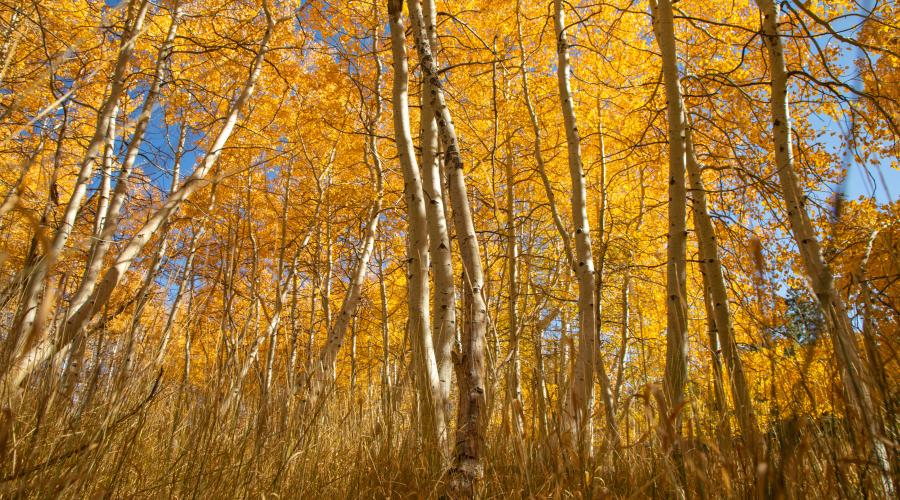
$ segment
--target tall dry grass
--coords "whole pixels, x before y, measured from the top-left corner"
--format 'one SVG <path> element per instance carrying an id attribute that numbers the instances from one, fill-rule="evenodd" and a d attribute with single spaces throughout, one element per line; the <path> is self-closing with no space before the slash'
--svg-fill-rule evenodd
<path id="1" fill-rule="evenodd" d="M 163 372 L 117 373 L 122 363 L 85 366 L 88 376 L 66 396 L 57 376 L 47 370 L 29 380 L 17 414 L 5 413 L 2 428 L 4 443 L 0 495 L 12 498 L 437 498 L 444 494 L 445 467 L 439 452 L 429 448 L 417 431 L 414 391 L 408 381 L 383 392 L 377 385 L 337 388 L 317 403 L 304 399 L 304 392 L 281 386 L 266 398 L 251 388 L 227 406 L 223 381 L 199 385 L 188 384 Z M 559 430 L 551 416 L 547 435 L 542 435 L 533 420 L 526 419 L 526 435 L 520 440 L 505 426 L 500 404 L 495 404 L 487 442 L 484 477 L 478 489 L 482 498 L 633 498 L 658 497 L 719 498 L 871 498 L 879 494 L 867 453 L 854 449 L 856 440 L 845 432 L 845 422 L 836 417 L 780 419 L 766 430 L 766 462 L 755 468 L 742 450 L 740 440 L 726 436 L 718 425 L 684 416 L 684 436 L 676 453 L 662 445 L 652 396 L 647 391 L 629 399 L 623 448 L 611 451 L 599 441 L 595 457 L 574 457 L 561 448 Z"/>

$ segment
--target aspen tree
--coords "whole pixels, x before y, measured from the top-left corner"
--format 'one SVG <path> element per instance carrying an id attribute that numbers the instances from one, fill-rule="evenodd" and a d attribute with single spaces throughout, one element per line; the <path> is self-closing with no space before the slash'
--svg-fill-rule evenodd
<path id="1" fill-rule="evenodd" d="M 431 94 L 431 81 L 424 77 L 422 81 L 421 116 L 422 131 L 421 145 L 423 192 L 427 199 L 426 204 L 430 254 L 434 285 L 432 290 L 434 313 L 433 329 L 436 346 L 435 352 L 440 380 L 440 403 L 444 409 L 446 419 L 450 418 L 450 393 L 452 378 L 452 362 L 451 355 L 457 331 L 456 290 L 454 281 L 449 233 L 445 215 L 444 194 L 440 164 L 440 148 L 435 111 L 427 97 Z M 422 0 L 423 16 L 426 32 L 432 47 L 436 50 L 437 46 L 436 23 L 436 10 L 433 0 Z"/>
<path id="2" fill-rule="evenodd" d="M 326 384 L 334 381 L 336 357 L 345 337 L 351 319 L 355 316 L 361 297 L 363 284 L 368 273 L 368 267 L 374 248 L 377 233 L 378 223 L 382 209 L 383 185 L 382 167 L 375 134 L 375 129 L 381 114 L 381 103 L 380 98 L 376 97 L 376 110 L 371 123 L 366 124 L 368 140 L 365 162 L 369 167 L 372 174 L 376 192 L 366 227 L 362 250 L 353 272 L 349 287 L 346 293 L 336 321 L 319 356 L 321 376 Z M 380 91 L 380 81 L 376 80 L 374 92 L 377 97 Z"/>
<path id="3" fill-rule="evenodd" d="M 609 436 L 614 439 L 617 432 L 611 389 L 608 376 L 602 358 L 598 363 L 595 281 L 589 221 L 587 214 L 587 199 L 581 151 L 581 139 L 576 120 L 570 82 L 570 67 L 565 19 L 561 0 L 554 0 L 554 23 L 557 40 L 557 75 L 560 100 L 566 133 L 569 171 L 572 184 L 572 217 L 575 230 L 575 272 L 578 283 L 578 330 L 579 346 L 574 371 L 574 378 L 569 395 L 571 416 L 574 420 L 578 452 L 589 458 L 593 453 L 592 409 L 593 405 L 593 380 L 595 368 L 600 380 L 601 395 L 606 413 Z"/>
<path id="4" fill-rule="evenodd" d="M 534 140 L 533 154 L 547 199 L 549 209 L 551 213 L 555 227 L 562 241 L 568 266 L 575 272 L 576 268 L 570 235 L 563 222 L 558 210 L 555 195 L 546 172 L 546 166 L 543 154 L 543 146 L 539 121 L 531 97 L 522 30 L 521 12 L 522 8 L 522 0 L 517 0 L 516 9 L 516 21 L 519 67 L 522 77 L 522 95 L 529 117 Z"/>
<path id="5" fill-rule="evenodd" d="M 403 0 L 388 0 L 388 6 L 394 74 L 393 89 L 393 113 L 394 131 L 404 179 L 408 219 L 408 278 L 409 330 L 416 360 L 415 364 L 420 385 L 419 391 L 427 410 L 425 423 L 434 434 L 434 443 L 438 444 L 444 434 L 443 408 L 440 403 L 440 383 L 433 344 L 429 308 L 428 265 L 429 261 L 427 219 L 427 214 L 422 182 L 410 132 L 408 104 L 408 66 L 405 42 L 405 27 L 401 19 Z"/>
<path id="6" fill-rule="evenodd" d="M 725 279 L 719 255 L 719 248 L 706 200 L 706 191 L 694 148 L 691 131 L 689 125 L 686 129 L 686 165 L 690 186 L 695 228 L 698 240 L 701 264 L 704 269 L 704 277 L 709 288 L 704 293 L 711 306 L 712 318 L 708 318 L 708 322 L 715 325 L 715 335 L 720 339 L 719 346 L 722 350 L 727 368 L 738 421 L 745 441 L 748 445 L 751 454 L 757 462 L 761 457 L 758 426 L 751 396 L 743 365 L 737 350 Z"/>
<path id="7" fill-rule="evenodd" d="M 831 335 L 853 425 L 868 440 L 874 460 L 880 470 L 882 486 L 887 497 L 893 496 L 894 490 L 885 444 L 881 441 L 876 419 L 876 409 L 872 400 L 869 375 L 865 370 L 845 306 L 834 285 L 834 276 L 823 256 L 820 243 L 806 207 L 807 198 L 800 185 L 794 164 L 788 79 L 782 39 L 778 26 L 778 10 L 773 0 L 756 0 L 762 15 L 762 32 L 768 55 L 771 86 L 770 106 L 775 164 L 782 196 L 784 200 L 792 234 L 797 244 L 800 257 Z"/>
<path id="8" fill-rule="evenodd" d="M 477 482 L 483 474 L 482 451 L 486 424 L 484 374 L 484 345 L 487 326 L 487 308 L 484 293 L 484 277 L 478 239 L 469 202 L 459 142 L 445 98 L 442 84 L 438 76 L 429 38 L 425 32 L 422 10 L 418 0 L 407 0 L 415 42 L 424 78 L 430 80 L 431 94 L 427 96 L 435 113 L 441 143 L 445 152 L 445 163 L 449 177 L 449 190 L 458 245 L 463 267 L 464 325 L 462 329 L 461 350 L 455 360 L 459 392 L 456 441 L 453 466 L 450 472 L 450 491 L 457 497 L 474 497 Z"/>
<path id="9" fill-rule="evenodd" d="M 54 355 L 82 335 L 86 323 L 96 314 L 98 307 L 106 302 L 126 272 L 157 230 L 165 223 L 174 211 L 200 187 L 209 183 L 207 176 L 216 164 L 237 122 L 239 113 L 253 93 L 275 24 L 275 20 L 264 3 L 267 28 L 257 50 L 247 78 L 240 92 L 231 104 L 224 125 L 215 138 L 207 154 L 192 174 L 166 201 L 161 207 L 154 212 L 131 238 L 118 255 L 113 266 L 108 269 L 88 300 L 66 320 L 57 338 L 43 337 L 29 350 L 18 355 L 13 361 L 3 377 L 3 387 L 13 388 L 18 386 L 24 378 L 42 362 Z"/>
<path id="10" fill-rule="evenodd" d="M 56 263 L 70 236 L 87 190 L 87 186 L 92 175 L 96 157 L 109 131 L 108 124 L 117 106 L 118 101 L 125 88 L 126 74 L 136 42 L 143 29 L 143 24 L 149 5 L 149 0 L 132 0 L 128 6 L 129 11 L 133 11 L 133 16 L 123 35 L 122 40 L 111 79 L 110 92 L 104 101 L 97 118 L 95 129 L 78 168 L 78 176 L 74 188 L 66 206 L 62 221 L 54 236 L 47 252 L 30 273 L 26 287 L 24 298 L 21 303 L 12 330 L 13 334 L 19 341 L 12 343 L 14 347 L 5 377 L 8 378 L 17 363 L 16 358 L 20 357 L 27 341 L 26 337 L 31 335 L 33 324 L 39 305 L 39 295 L 48 272 Z"/>
<path id="11" fill-rule="evenodd" d="M 686 248 L 685 125 L 677 63 L 674 30 L 674 17 L 670 0 L 651 0 L 654 33 L 661 53 L 667 108 L 669 154 L 668 191 L 667 278 L 667 325 L 666 338 L 667 342 L 664 387 L 669 410 L 678 412 L 684 400 L 684 388 L 687 377 L 688 340 L 687 335 Z"/>

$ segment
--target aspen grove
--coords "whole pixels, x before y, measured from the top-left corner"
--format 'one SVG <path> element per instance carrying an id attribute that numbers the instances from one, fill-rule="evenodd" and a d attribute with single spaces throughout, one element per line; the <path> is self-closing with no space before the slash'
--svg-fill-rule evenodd
<path id="1" fill-rule="evenodd" d="M 891 0 L 661 0 L 545 1 L 343 0 L 0 0 L 0 498 L 897 498 L 900 476 L 900 5 Z"/>

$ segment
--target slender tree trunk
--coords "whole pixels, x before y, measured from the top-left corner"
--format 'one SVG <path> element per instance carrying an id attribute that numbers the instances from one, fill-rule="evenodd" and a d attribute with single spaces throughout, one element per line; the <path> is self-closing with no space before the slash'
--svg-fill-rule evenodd
<path id="1" fill-rule="evenodd" d="M 98 200 L 97 213 L 95 218 L 94 233 L 96 240 L 92 243 L 90 255 L 94 253 L 97 242 L 101 236 L 104 228 L 109 205 L 112 173 L 116 155 L 115 147 L 116 137 L 116 122 L 118 111 L 118 106 L 116 106 L 108 121 L 103 154 L 103 165 L 100 192 Z"/>
<path id="2" fill-rule="evenodd" d="M 569 168 L 572 185 L 572 217 L 575 230 L 575 269 L 579 290 L 578 299 L 579 321 L 579 347 L 570 395 L 579 453 L 585 458 L 593 455 L 592 409 L 593 405 L 593 376 L 595 368 L 600 379 L 601 393 L 606 414 L 609 437 L 616 441 L 617 428 L 610 384 L 603 361 L 595 362 L 597 354 L 597 334 L 594 265 L 591 244 L 590 227 L 587 214 L 586 190 L 581 152 L 581 140 L 576 119 L 569 78 L 570 68 L 564 11 L 561 0 L 555 0 L 554 22 L 557 39 L 557 72 L 559 92 L 567 139 Z"/>
<path id="3" fill-rule="evenodd" d="M 198 189 L 209 182 L 206 177 L 217 163 L 225 144 L 236 125 L 239 113 L 253 92 L 257 81 L 274 27 L 274 21 L 266 10 L 267 27 L 251 67 L 250 73 L 238 96 L 231 105 L 223 127 L 215 138 L 202 162 L 180 188 L 168 198 L 160 208 L 152 214 L 128 242 L 118 256 L 114 264 L 105 274 L 88 301 L 66 320 L 57 339 L 52 339 L 45 336 L 30 349 L 17 357 L 3 377 L 3 386 L 14 388 L 36 367 L 82 334 L 85 326 L 101 305 L 105 304 L 124 275 L 156 231 L 163 225 L 177 208 Z"/>
<path id="4" fill-rule="evenodd" d="M 3 84 L 4 78 L 21 36 L 19 29 L 19 25 L 22 19 L 19 8 L 14 8 L 11 14 L 3 37 L 3 41 L 0 45 L 0 85 Z"/>
<path id="5" fill-rule="evenodd" d="M 507 214 L 506 229 L 506 248 L 508 292 L 509 296 L 507 305 L 508 325 L 510 348 L 510 358 L 508 370 L 508 389 L 511 406 L 511 414 L 513 429 L 517 436 L 522 436 L 524 431 L 523 412 L 523 401 L 520 377 L 521 368 L 520 364 L 519 343 L 520 332 L 518 317 L 519 275 L 517 229 L 515 207 L 515 190 L 516 178 L 514 173 L 512 155 L 508 154 L 504 162 L 507 186 L 506 193 L 506 210 Z"/>
<path id="6" fill-rule="evenodd" d="M 819 240 L 806 208 L 806 197 L 802 191 L 794 165 L 788 90 L 788 79 L 782 41 L 778 26 L 778 12 L 774 0 L 756 0 L 763 17 L 762 30 L 768 54 L 771 77 L 771 111 L 775 161 L 782 195 L 784 199 L 792 233 L 797 244 L 801 260 L 817 298 L 828 329 L 831 334 L 851 416 L 851 421 L 859 435 L 865 436 L 881 475 L 881 482 L 886 496 L 893 497 L 894 489 L 885 446 L 880 437 L 868 376 L 864 367 L 846 309 L 834 285 L 834 277 L 823 257 Z"/>
<path id="7" fill-rule="evenodd" d="M 93 136 L 90 141 L 78 169 L 78 175 L 71 195 L 66 206 L 61 224 L 57 230 L 46 253 L 33 269 L 25 290 L 24 296 L 11 329 L 13 341 L 9 343 L 16 346 L 12 356 L 13 362 L 7 366 L 4 378 L 19 378 L 14 372 L 18 371 L 16 358 L 28 353 L 23 352 L 27 344 L 34 343 L 18 341 L 25 336 L 30 336 L 37 311 L 40 292 L 47 274 L 55 265 L 72 231 L 91 177 L 96 157 L 108 131 L 108 124 L 125 87 L 126 73 L 138 36 L 142 33 L 144 19 L 150 4 L 148 0 L 140 0 L 138 10 L 131 24 L 123 35 L 111 82 L 110 93 L 104 101 L 98 114 Z"/>
<path id="8" fill-rule="evenodd" d="M 421 146 L 423 189 L 426 200 L 430 256 L 434 283 L 433 294 L 435 352 L 440 380 L 440 403 L 445 413 L 445 422 L 450 420 L 450 392 L 452 380 L 452 364 L 451 353 L 455 339 L 457 326 L 456 311 L 456 291 L 454 282 L 450 242 L 445 210 L 440 170 L 439 143 L 437 123 L 435 119 L 435 112 L 427 96 L 431 95 L 431 84 L 427 78 L 422 80 L 421 121 L 422 127 Z M 437 38 L 435 28 L 436 11 L 433 0 L 423 0 L 423 12 L 426 32 L 432 47 L 437 48 Z"/>
<path id="9" fill-rule="evenodd" d="M 670 0 L 650 0 L 653 16 L 653 26 L 661 53 L 667 104 L 669 159 L 667 262 L 667 343 L 664 386 L 668 409 L 678 413 L 684 401 L 684 389 L 687 377 L 688 340 L 687 335 L 686 270 L 686 247 L 685 126 L 678 71 L 674 31 L 674 16 Z M 676 432 L 680 432 L 680 425 L 676 424 Z"/>
<path id="10" fill-rule="evenodd" d="M 393 116 L 397 148 L 404 177 L 409 229 L 408 277 L 409 331 L 413 346 L 419 391 L 424 403 L 423 414 L 424 422 L 434 434 L 434 444 L 438 446 L 445 432 L 444 411 L 440 403 L 440 379 L 433 344 L 429 310 L 429 292 L 428 273 L 429 263 L 427 214 L 423 188 L 410 131 L 408 104 L 408 66 L 406 48 L 405 27 L 401 19 L 403 0 L 388 0 L 394 75 L 393 92 Z"/>
<path id="11" fill-rule="evenodd" d="M 516 8 L 517 38 L 519 57 L 519 66 L 522 77 L 523 98 L 529 115 L 534 141 L 533 154 L 546 196 L 548 205 L 554 224 L 563 244 L 568 266 L 576 273 L 576 268 L 570 235 L 563 222 L 556 204 L 555 195 L 546 171 L 540 127 L 536 110 L 532 104 L 523 38 L 521 15 L 522 0 L 518 0 Z"/>
<path id="12" fill-rule="evenodd" d="M 737 348 L 732 322 L 726 286 L 714 229 L 707 205 L 705 188 L 695 153 L 690 128 L 686 133 L 687 161 L 686 165 L 691 187 L 691 199 L 694 217 L 694 223 L 699 243 L 700 260 L 704 269 L 704 275 L 708 288 L 707 292 L 713 316 L 707 321 L 715 325 L 716 336 L 721 340 L 720 344 L 728 372 L 738 420 L 744 440 L 753 458 L 757 462 L 762 459 L 757 421 L 747 380 Z"/>
<path id="13" fill-rule="evenodd" d="M 369 132 L 369 152 L 366 163 L 370 165 L 376 190 L 375 198 L 366 227 L 362 250 L 352 276 L 348 290 L 345 296 L 335 323 L 320 354 L 319 359 L 320 385 L 334 382 L 337 355 L 346 335 L 347 330 L 352 319 L 355 315 L 361 298 L 363 285 L 368 272 L 369 263 L 374 247 L 377 234 L 378 222 L 381 215 L 383 191 L 383 183 L 380 157 L 378 153 L 373 124 Z M 368 161 L 370 154 L 373 161 Z M 379 110 L 376 116 L 380 115 L 380 103 Z"/>
<path id="14" fill-rule="evenodd" d="M 118 229 L 121 212 L 129 192 L 129 182 L 154 108 L 157 104 L 164 76 L 166 62 L 171 52 L 182 12 L 180 8 L 176 8 L 173 13 L 169 29 L 165 40 L 158 50 L 154 75 L 126 151 L 114 191 L 110 196 L 109 188 L 111 172 L 115 155 L 116 114 L 118 109 L 116 105 L 107 125 L 103 158 L 103 176 L 97 214 L 94 227 L 95 233 L 78 289 L 69 306 L 70 314 L 76 312 L 90 297 Z M 152 284 L 158 269 L 153 269 L 161 264 L 167 246 L 164 238 L 156 255 L 139 293 L 132 327 L 129 331 L 125 352 L 126 366 L 120 373 L 120 381 L 130 370 L 135 332 L 144 304 L 146 292 Z M 67 372 L 79 369 L 82 359 L 84 337 L 80 337 L 67 357 Z M 67 373 L 64 377 L 68 383 L 72 381 Z M 172 185 L 169 194 L 174 192 L 176 186 Z M 182 131 L 181 140 L 185 137 Z M 178 150 L 179 159 L 182 153 Z"/>

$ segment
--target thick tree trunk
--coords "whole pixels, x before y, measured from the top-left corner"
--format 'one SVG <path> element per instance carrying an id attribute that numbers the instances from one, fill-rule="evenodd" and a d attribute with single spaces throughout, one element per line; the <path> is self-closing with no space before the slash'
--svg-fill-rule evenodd
<path id="1" fill-rule="evenodd" d="M 456 294 L 453 274 L 451 250 L 447 223 L 445 215 L 444 196 L 442 187 L 439 151 L 439 134 L 434 110 L 427 96 L 431 95 L 431 82 L 426 77 L 422 82 L 421 118 L 422 128 L 421 146 L 423 185 L 423 191 L 427 199 L 426 207 L 428 224 L 429 246 L 434 284 L 433 291 L 435 352 L 440 380 L 440 404 L 444 409 L 446 422 L 450 417 L 450 392 L 452 380 L 452 363 L 451 354 L 455 340 L 457 327 Z M 433 48 L 437 48 L 437 39 L 435 27 L 436 11 L 433 0 L 423 0 L 423 13 L 426 33 Z"/>
<path id="2" fill-rule="evenodd" d="M 462 160 L 458 140 L 432 54 L 430 41 L 425 31 L 422 10 L 418 0 L 409 0 L 408 5 L 412 22 L 414 37 L 424 78 L 430 81 L 431 93 L 427 97 L 436 116 L 440 140 L 445 152 L 445 163 L 448 170 L 450 191 L 456 235 L 463 265 L 464 325 L 462 332 L 462 352 L 454 358 L 459 386 L 459 399 L 456 442 L 453 467 L 450 473 L 450 490 L 457 497 L 474 497 L 477 482 L 483 473 L 482 452 L 486 422 L 484 376 L 484 344 L 487 325 L 487 311 L 483 288 L 484 280 L 478 240 L 469 203 Z"/>

